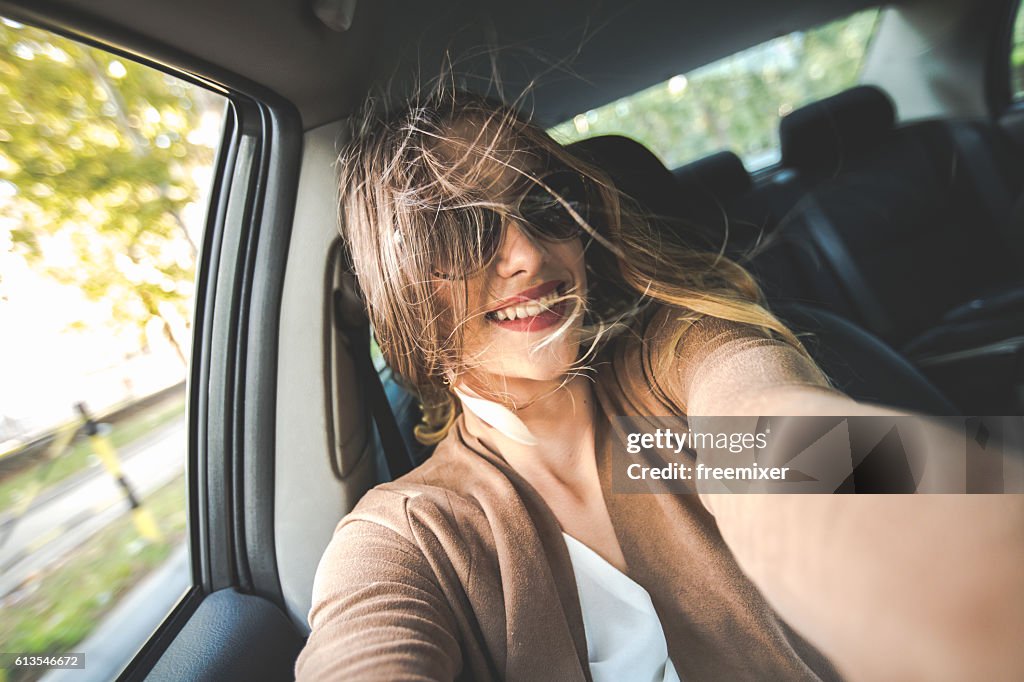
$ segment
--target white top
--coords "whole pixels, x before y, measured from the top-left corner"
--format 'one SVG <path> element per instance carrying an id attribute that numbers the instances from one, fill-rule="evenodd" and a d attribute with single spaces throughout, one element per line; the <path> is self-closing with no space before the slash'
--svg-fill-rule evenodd
<path id="1" fill-rule="evenodd" d="M 567 534 L 563 533 L 574 570 L 585 629 L 590 670 L 594 682 L 618 682 L 625 680 L 640 682 L 679 682 L 679 677 L 669 656 L 664 632 L 648 592 L 590 548 Z"/>

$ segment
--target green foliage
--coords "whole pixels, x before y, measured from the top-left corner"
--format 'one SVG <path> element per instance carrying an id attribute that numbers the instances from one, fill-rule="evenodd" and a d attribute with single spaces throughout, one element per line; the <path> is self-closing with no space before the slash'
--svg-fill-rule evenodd
<path id="1" fill-rule="evenodd" d="M 1018 10 L 1014 27 L 1011 60 L 1011 91 L 1014 98 L 1019 99 L 1024 97 L 1024 6 L 1020 6 Z"/>
<path id="2" fill-rule="evenodd" d="M 550 133 L 563 143 L 603 134 L 621 134 L 643 142 L 658 155 L 667 166 L 674 167 L 723 149 L 732 149 L 752 166 L 765 165 L 778 147 L 777 124 L 780 116 L 805 103 L 825 97 L 854 84 L 877 17 L 877 10 L 870 10 L 810 31 L 787 35 L 670 80 L 633 95 L 578 116 L 551 129 Z"/>
<path id="3" fill-rule="evenodd" d="M 109 302 L 113 323 L 141 328 L 168 303 L 185 319 L 189 319 L 196 251 L 181 219 L 186 206 L 199 198 L 192 169 L 213 163 L 213 149 L 203 140 L 191 139 L 205 110 L 220 110 L 223 99 L 173 77 L 107 53 L 34 28 L 5 21 L 0 24 L 0 180 L 0 226 L 7 226 L 13 247 L 32 264 L 63 283 L 79 287 L 90 299 Z"/>

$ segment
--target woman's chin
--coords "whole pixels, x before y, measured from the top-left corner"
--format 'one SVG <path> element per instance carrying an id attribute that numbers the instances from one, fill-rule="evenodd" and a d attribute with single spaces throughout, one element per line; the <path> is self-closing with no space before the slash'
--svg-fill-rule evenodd
<path id="1" fill-rule="evenodd" d="M 562 381 L 576 366 L 577 350 L 564 347 L 559 349 L 558 353 L 548 355 L 531 363 L 526 363 L 522 369 L 525 375 L 537 381 Z"/>
<path id="2" fill-rule="evenodd" d="M 533 381 L 540 382 L 555 382 L 564 380 L 568 374 L 568 369 L 563 369 L 562 371 L 540 372 L 534 373 L 527 378 Z"/>
<path id="3" fill-rule="evenodd" d="M 551 347 L 532 352 L 525 351 L 521 354 L 511 353 L 494 358 L 491 362 L 480 367 L 480 378 L 485 379 L 485 383 L 497 382 L 499 384 L 512 385 L 518 381 L 527 382 L 550 382 L 563 381 L 577 365 L 578 352 L 578 344 L 561 343 L 558 347 Z"/>
<path id="4" fill-rule="evenodd" d="M 555 363 L 548 365 L 536 364 L 521 368 L 521 370 L 511 375 L 505 375 L 511 378 L 515 377 L 531 381 L 540 382 L 552 382 L 564 380 L 571 371 L 572 367 L 571 362 L 565 362 L 563 363 Z"/>

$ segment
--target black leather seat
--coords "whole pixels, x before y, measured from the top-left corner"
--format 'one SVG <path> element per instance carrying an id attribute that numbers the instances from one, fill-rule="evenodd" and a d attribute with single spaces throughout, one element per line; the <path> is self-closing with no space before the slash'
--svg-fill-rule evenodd
<path id="1" fill-rule="evenodd" d="M 781 121 L 782 165 L 795 171 L 808 190 L 781 227 L 794 240 L 806 240 L 814 246 L 821 260 L 809 265 L 817 299 L 855 320 L 897 347 L 924 350 L 918 337 L 941 324 L 951 309 L 980 297 L 1011 289 L 1023 282 L 1019 258 L 1003 229 L 1008 216 L 994 214 L 993 203 L 1007 204 L 1021 191 L 1024 166 L 996 127 L 979 121 L 926 121 L 897 126 L 895 107 L 885 93 L 872 86 L 860 86 L 798 109 Z M 983 192 L 973 171 L 979 164 L 994 169 Z M 965 136 L 976 141 L 967 150 L 960 141 Z M 987 194 L 1004 194 L 1003 201 L 988 201 Z"/>
<path id="2" fill-rule="evenodd" d="M 996 125 L 980 120 L 931 120 L 896 126 L 895 108 L 885 93 L 875 87 L 860 86 L 795 111 L 781 122 L 782 161 L 808 189 L 780 228 L 809 284 L 801 294 L 855 320 L 896 347 L 929 375 L 963 410 L 979 414 L 1018 413 L 1024 384 L 1024 224 L 1013 224 L 1012 205 L 1024 185 L 1024 155 Z"/>
<path id="3" fill-rule="evenodd" d="M 916 367 L 878 338 L 844 318 L 823 309 L 803 304 L 789 303 L 776 307 L 774 312 L 792 329 L 799 334 L 808 351 L 837 388 L 856 400 L 882 404 L 937 416 L 958 415 L 959 411 Z"/>
<path id="4" fill-rule="evenodd" d="M 891 405 L 928 414 L 949 415 L 959 413 L 953 404 L 918 370 L 887 344 L 869 332 L 836 314 L 805 304 L 789 302 L 777 307 L 777 313 L 798 333 L 810 334 L 806 341 L 809 351 L 837 387 L 855 399 Z M 724 206 L 742 189 L 735 163 L 721 154 L 681 173 L 684 182 L 667 183 L 665 179 L 681 177 L 679 173 L 674 176 L 642 144 L 621 136 L 604 136 L 574 143 L 570 148 L 603 167 L 618 186 L 643 205 L 651 202 L 660 207 L 673 206 L 682 213 L 678 218 L 687 223 L 702 219 L 699 211 L 707 211 L 707 205 L 697 204 L 697 212 L 686 214 L 692 203 L 656 195 L 661 191 L 675 191 L 677 197 L 705 196 Z M 715 186 L 715 178 L 723 179 L 727 187 Z M 688 178 L 695 184 L 691 188 L 685 185 Z M 618 165 L 625 158 L 629 163 Z"/>

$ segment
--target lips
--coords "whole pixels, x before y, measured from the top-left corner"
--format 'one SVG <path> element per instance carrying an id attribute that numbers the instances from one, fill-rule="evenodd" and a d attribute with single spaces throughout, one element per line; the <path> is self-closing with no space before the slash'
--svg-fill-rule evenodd
<path id="1" fill-rule="evenodd" d="M 563 319 L 570 302 L 566 300 L 557 300 L 563 295 L 564 283 L 560 281 L 552 281 L 523 291 L 512 297 L 505 299 L 484 316 L 490 323 L 509 331 L 537 331 L 555 325 Z"/>
<path id="2" fill-rule="evenodd" d="M 500 301 L 490 308 L 488 314 L 523 303 L 534 301 L 554 292 L 565 283 L 558 280 L 553 280 L 524 290 L 515 295 Z"/>

